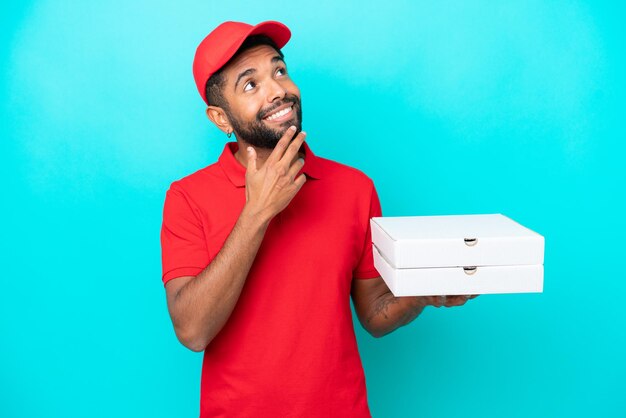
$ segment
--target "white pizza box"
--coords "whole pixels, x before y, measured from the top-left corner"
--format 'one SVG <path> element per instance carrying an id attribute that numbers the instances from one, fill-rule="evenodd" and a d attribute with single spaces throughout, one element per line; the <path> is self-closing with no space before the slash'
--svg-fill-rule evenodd
<path id="1" fill-rule="evenodd" d="M 398 297 L 403 296 L 461 295 L 508 293 L 539 293 L 543 291 L 543 265 L 539 264 L 529 265 L 444 267 L 434 268 L 393 268 L 374 245 L 373 249 L 374 265 L 393 294 Z"/>
<path id="2" fill-rule="evenodd" d="M 501 214 L 480 215 L 411 216 L 407 217 L 375 217 L 370 220 L 373 244 L 392 268 L 415 268 L 469 266 L 542 265 L 544 258 L 544 237 Z"/>

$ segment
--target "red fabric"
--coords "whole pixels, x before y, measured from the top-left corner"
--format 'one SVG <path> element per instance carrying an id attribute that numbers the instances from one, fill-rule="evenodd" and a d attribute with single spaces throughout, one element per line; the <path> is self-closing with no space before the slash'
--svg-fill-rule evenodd
<path id="1" fill-rule="evenodd" d="M 354 334 L 350 304 L 351 279 L 366 279 L 380 276 L 373 264 L 369 219 L 382 214 L 373 182 L 358 170 L 315 156 L 305 143 L 305 172 L 307 181 L 285 210 L 271 221 L 235 308 L 226 324 L 205 350 L 201 382 L 201 417 L 369 417 L 364 374 Z M 245 169 L 233 156 L 238 144 L 229 142 L 216 163 L 172 184 L 166 195 L 162 230 L 163 282 L 185 275 L 198 275 L 218 252 L 232 229 L 245 202 Z"/>

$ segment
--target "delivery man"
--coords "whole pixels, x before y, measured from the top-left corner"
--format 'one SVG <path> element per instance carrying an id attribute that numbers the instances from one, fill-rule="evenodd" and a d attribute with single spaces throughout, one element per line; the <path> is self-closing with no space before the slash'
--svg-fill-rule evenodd
<path id="1" fill-rule="evenodd" d="M 382 215 L 374 183 L 359 170 L 316 156 L 307 143 L 302 126 L 301 93 L 291 77 L 281 49 L 290 38 L 290 30 L 280 22 L 268 21 L 254 26 L 237 22 L 225 22 L 215 29 L 198 45 L 193 65 L 194 78 L 210 121 L 235 141 L 226 144 L 218 161 L 172 184 L 166 195 L 161 236 L 164 281 L 170 315 L 178 338 L 189 349 L 204 352 L 201 382 L 201 417 L 369 417 L 365 379 L 353 329 L 350 296 L 362 327 L 378 338 L 415 319 L 426 306 L 458 306 L 465 303 L 469 297 L 394 297 L 373 265 L 369 218 Z M 347 102 L 329 99 L 328 117 L 339 117 Z"/>

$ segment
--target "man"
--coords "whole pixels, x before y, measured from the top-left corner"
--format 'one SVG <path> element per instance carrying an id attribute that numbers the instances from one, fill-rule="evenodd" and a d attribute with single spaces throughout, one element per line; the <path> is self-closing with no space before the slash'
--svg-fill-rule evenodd
<path id="1" fill-rule="evenodd" d="M 269 21 L 254 26 L 229 21 L 216 28 L 198 46 L 193 66 L 194 77 L 211 122 L 237 142 L 227 144 L 217 162 L 172 184 L 166 195 L 162 232 L 163 274 L 168 306 L 177 337 L 188 349 L 204 352 L 201 386 L 201 417 L 369 417 L 365 381 L 352 324 L 350 295 L 362 326 L 376 338 L 412 321 L 427 306 L 457 306 L 467 302 L 465 296 L 394 298 L 373 265 L 369 218 L 382 215 L 373 182 L 358 170 L 315 156 L 304 139 L 300 93 L 288 72 L 281 49 L 291 37 L 286 25 Z"/>

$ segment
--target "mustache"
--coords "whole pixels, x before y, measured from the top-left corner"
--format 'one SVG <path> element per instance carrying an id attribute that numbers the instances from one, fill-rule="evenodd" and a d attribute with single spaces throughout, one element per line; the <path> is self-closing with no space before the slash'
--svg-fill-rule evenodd
<path id="1" fill-rule="evenodd" d="M 258 119 L 261 120 L 266 116 L 270 114 L 280 107 L 287 103 L 291 103 L 293 105 L 298 105 L 299 101 L 298 97 L 294 95 L 289 95 L 291 96 L 285 96 L 284 99 L 277 103 L 272 106 L 271 107 L 260 112 L 257 116 Z"/>

